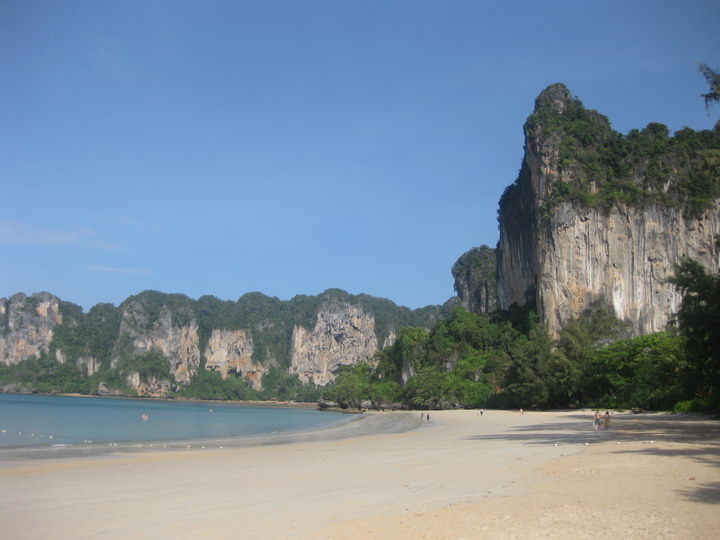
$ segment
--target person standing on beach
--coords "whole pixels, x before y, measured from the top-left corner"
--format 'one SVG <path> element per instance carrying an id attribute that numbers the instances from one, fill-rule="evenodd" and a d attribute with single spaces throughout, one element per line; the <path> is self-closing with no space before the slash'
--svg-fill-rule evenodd
<path id="1" fill-rule="evenodd" d="M 599 431 L 600 426 L 601 418 L 599 411 L 600 410 L 596 410 L 594 414 L 593 424 L 595 432 Z"/>
<path id="2" fill-rule="evenodd" d="M 610 414 L 608 410 L 607 409 L 603 417 L 604 429 L 607 430 L 609 429 L 610 418 Z"/>

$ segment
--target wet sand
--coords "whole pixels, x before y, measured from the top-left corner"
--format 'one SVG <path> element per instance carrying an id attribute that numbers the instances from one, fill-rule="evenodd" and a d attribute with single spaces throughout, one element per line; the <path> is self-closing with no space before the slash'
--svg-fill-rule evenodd
<path id="1" fill-rule="evenodd" d="M 593 432 L 590 413 L 527 413 L 488 411 L 481 417 L 473 411 L 430 412 L 430 422 L 419 422 L 420 413 L 373 413 L 366 419 L 305 438 L 251 446 L 178 449 L 56 459 L 8 459 L 0 461 L 0 519 L 4 538 L 288 538 L 299 539 L 322 538 L 716 538 L 720 520 L 720 423 L 691 417 L 662 415 L 614 415 L 609 431 Z"/>

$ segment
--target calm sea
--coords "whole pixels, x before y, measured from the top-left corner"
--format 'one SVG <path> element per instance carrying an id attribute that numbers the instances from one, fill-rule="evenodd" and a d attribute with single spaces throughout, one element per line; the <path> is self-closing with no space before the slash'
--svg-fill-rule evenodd
<path id="1" fill-rule="evenodd" d="M 54 447 L 154 441 L 171 441 L 246 436 L 318 429 L 341 423 L 349 419 L 346 415 L 299 408 L 262 407 L 220 403 L 175 402 L 167 401 L 33 395 L 0 394 L 0 448 L 39 447 Z"/>

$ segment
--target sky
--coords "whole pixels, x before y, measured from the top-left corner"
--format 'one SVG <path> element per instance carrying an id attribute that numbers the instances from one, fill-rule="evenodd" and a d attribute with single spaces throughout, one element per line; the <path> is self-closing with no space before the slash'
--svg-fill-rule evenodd
<path id="1" fill-rule="evenodd" d="M 523 155 L 523 124 L 533 109 L 535 97 L 549 84 L 563 82 L 587 107 L 600 111 L 620 133 L 658 121 L 671 128 L 711 129 L 720 115 L 720 107 L 707 111 L 700 95 L 708 88 L 696 65 L 700 61 L 720 70 L 720 2 L 709 0 L 596 1 L 314 0 L 299 1 L 143 0 L 0 0 L 0 297 L 46 290 L 87 309 L 102 301 L 116 304 L 146 289 L 233 300 L 252 290 L 285 300 L 334 288 L 382 297 L 411 308 L 443 303 L 454 294 L 451 266 L 469 248 L 498 241 L 497 207 L 500 194 L 516 179 Z"/>

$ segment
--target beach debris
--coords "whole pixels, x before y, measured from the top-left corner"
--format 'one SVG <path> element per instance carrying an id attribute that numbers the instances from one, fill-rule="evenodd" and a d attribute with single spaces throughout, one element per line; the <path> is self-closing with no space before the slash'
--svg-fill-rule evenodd
<path id="1" fill-rule="evenodd" d="M 590 443 L 586 442 L 584 444 L 585 446 L 589 446 Z"/>
<path id="2" fill-rule="evenodd" d="M 558 443 L 554 443 L 554 447 L 558 447 Z"/>

